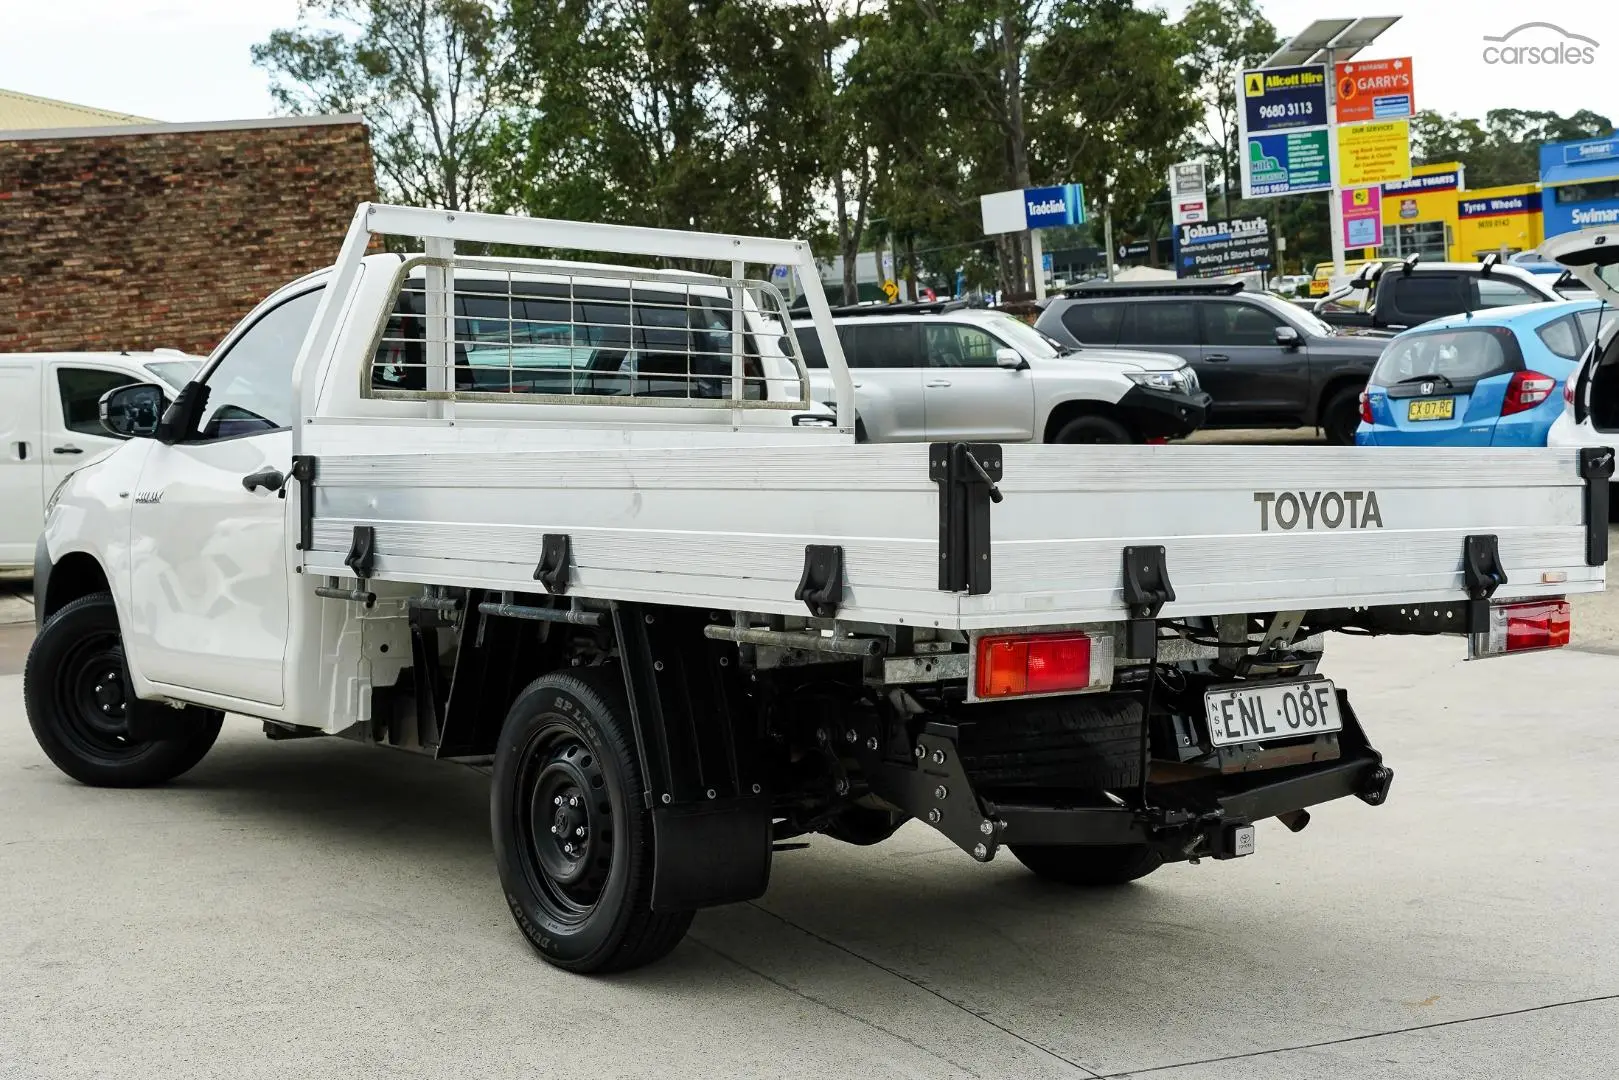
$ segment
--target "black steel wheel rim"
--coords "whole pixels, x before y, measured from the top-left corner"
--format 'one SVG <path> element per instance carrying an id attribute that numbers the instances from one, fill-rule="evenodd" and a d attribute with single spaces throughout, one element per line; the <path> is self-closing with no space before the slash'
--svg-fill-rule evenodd
<path id="1" fill-rule="evenodd" d="M 616 835 L 611 797 L 599 754 L 570 722 L 555 716 L 532 736 L 525 748 L 512 813 L 519 832 L 519 854 L 531 889 L 550 918 L 562 924 L 577 925 L 588 919 L 602 898 L 611 868 Z"/>
<path id="2" fill-rule="evenodd" d="M 60 736 L 80 755 L 89 759 L 125 760 L 141 753 L 148 744 L 130 740 L 127 735 L 128 712 L 138 704 L 130 690 L 121 639 L 115 630 L 88 633 L 73 643 L 56 669 L 54 686 Z"/>

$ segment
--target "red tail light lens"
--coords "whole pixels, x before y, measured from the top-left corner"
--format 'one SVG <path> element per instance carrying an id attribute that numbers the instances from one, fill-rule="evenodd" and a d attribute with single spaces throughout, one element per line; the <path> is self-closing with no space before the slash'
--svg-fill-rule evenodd
<path id="1" fill-rule="evenodd" d="M 1501 415 L 1506 416 L 1532 409 L 1547 400 L 1556 385 L 1555 378 L 1532 371 L 1519 371 L 1514 373 L 1509 383 L 1501 408 Z"/>
<path id="2" fill-rule="evenodd" d="M 979 640 L 976 671 L 976 695 L 983 700 L 1023 695 L 1058 693 L 1085 689 L 1111 681 L 1111 649 L 1107 640 L 1082 634 L 1065 633 L 1052 635 L 1026 635 L 985 637 Z"/>
<path id="3" fill-rule="evenodd" d="M 1374 421 L 1368 392 L 1364 390 L 1359 394 L 1360 418 L 1362 422 L 1371 425 Z"/>
<path id="4" fill-rule="evenodd" d="M 1490 612 L 1490 627 L 1487 633 L 1474 635 L 1472 652 L 1475 657 L 1485 657 L 1520 652 L 1562 647 L 1569 644 L 1571 637 L 1571 607 L 1565 599 L 1534 601 L 1492 605 Z"/>
<path id="5" fill-rule="evenodd" d="M 1571 406 L 1574 401 L 1574 380 L 1572 376 L 1564 385 L 1563 396 L 1566 406 Z"/>

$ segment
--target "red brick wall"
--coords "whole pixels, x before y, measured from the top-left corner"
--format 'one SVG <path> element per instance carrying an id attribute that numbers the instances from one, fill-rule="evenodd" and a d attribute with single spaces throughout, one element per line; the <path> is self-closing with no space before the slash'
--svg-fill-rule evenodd
<path id="1" fill-rule="evenodd" d="M 204 355 L 263 297 L 291 279 L 332 263 L 357 203 L 375 198 L 374 176 L 366 129 L 356 122 L 279 127 L 0 140 L 0 352 L 177 348 Z"/>

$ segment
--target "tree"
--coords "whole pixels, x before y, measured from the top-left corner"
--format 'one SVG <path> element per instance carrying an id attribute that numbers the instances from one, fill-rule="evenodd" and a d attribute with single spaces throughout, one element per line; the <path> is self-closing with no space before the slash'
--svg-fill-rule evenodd
<path id="1" fill-rule="evenodd" d="M 1201 130 L 1204 137 L 1200 147 L 1212 157 L 1217 166 L 1224 218 L 1230 216 L 1231 189 L 1240 186 L 1236 78 L 1244 68 L 1257 67 L 1281 45 L 1274 26 L 1259 12 L 1254 0 L 1194 0 L 1178 26 L 1189 48 L 1184 64 L 1188 79 L 1195 84 L 1204 107 Z"/>
<path id="2" fill-rule="evenodd" d="M 476 208 L 485 200 L 493 161 L 488 153 L 497 104 L 494 93 L 511 53 L 502 12 L 483 0 L 301 0 L 298 27 L 278 30 L 251 51 L 255 64 L 271 72 L 271 94 L 280 106 L 295 114 L 360 112 L 371 129 L 373 153 L 383 186 L 390 196 L 413 204 L 460 209 Z"/>
<path id="3" fill-rule="evenodd" d="M 1487 113 L 1482 121 L 1426 111 L 1417 114 L 1411 126 L 1414 158 L 1422 163 L 1461 161 L 1465 166 L 1468 186 L 1474 188 L 1536 182 L 1539 177 L 1539 148 L 1542 144 L 1611 135 L 1614 124 L 1606 117 L 1584 108 L 1565 118 L 1554 112 L 1497 108 Z"/>

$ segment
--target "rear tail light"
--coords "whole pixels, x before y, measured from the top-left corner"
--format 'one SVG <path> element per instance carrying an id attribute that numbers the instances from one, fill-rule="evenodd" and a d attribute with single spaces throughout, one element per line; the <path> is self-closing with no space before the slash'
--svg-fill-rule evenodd
<path id="1" fill-rule="evenodd" d="M 1572 406 L 1574 399 L 1574 380 L 1572 377 L 1564 384 L 1563 397 L 1566 406 Z"/>
<path id="2" fill-rule="evenodd" d="M 1492 604 L 1489 613 L 1489 629 L 1484 633 L 1471 635 L 1471 654 L 1475 659 L 1521 652 L 1563 647 L 1569 644 L 1571 633 L 1571 607 L 1565 599 Z"/>
<path id="3" fill-rule="evenodd" d="M 1509 383 L 1501 409 L 1501 415 L 1506 416 L 1532 409 L 1547 400 L 1556 385 L 1555 378 L 1532 371 L 1519 371 L 1514 373 Z"/>
<path id="4" fill-rule="evenodd" d="M 1068 693 L 1112 685 L 1112 637 L 1065 632 L 1058 634 L 986 636 L 977 641 L 975 697 L 986 701 L 1008 697 Z"/>
<path id="5" fill-rule="evenodd" d="M 1371 425 L 1374 421 L 1368 392 L 1364 390 L 1359 394 L 1360 418 L 1362 422 Z"/>

